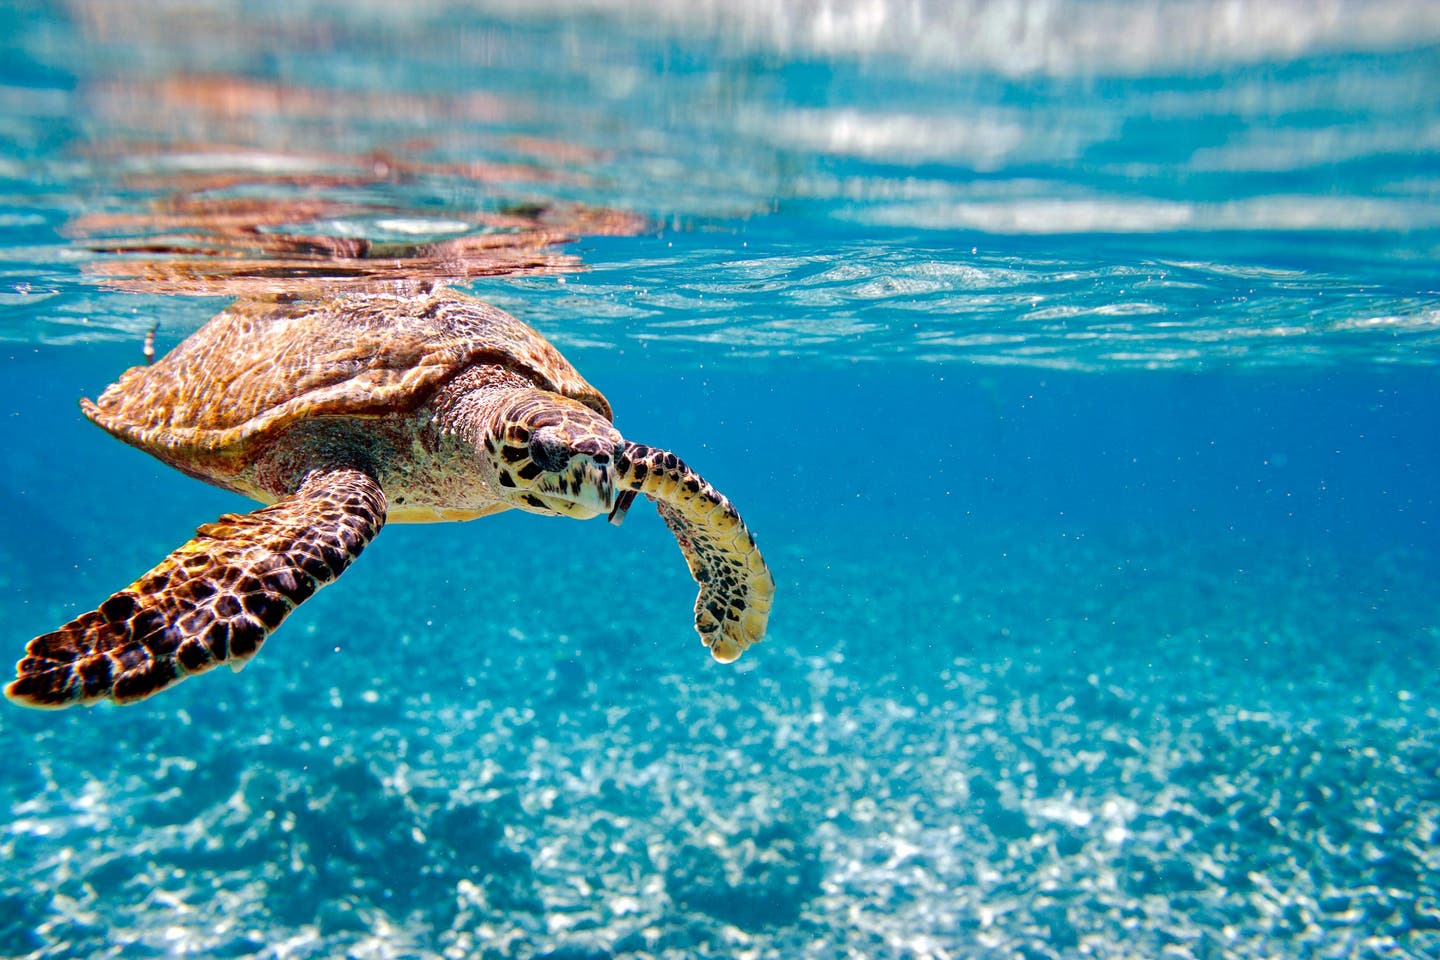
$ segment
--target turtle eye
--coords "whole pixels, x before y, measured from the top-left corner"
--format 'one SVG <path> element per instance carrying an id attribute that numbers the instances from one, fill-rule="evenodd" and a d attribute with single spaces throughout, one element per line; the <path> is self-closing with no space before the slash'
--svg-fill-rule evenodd
<path id="1" fill-rule="evenodd" d="M 572 453 L 569 444 L 558 438 L 549 430 L 541 429 L 533 435 L 530 442 L 530 459 L 545 472 L 558 472 L 568 465 Z"/>

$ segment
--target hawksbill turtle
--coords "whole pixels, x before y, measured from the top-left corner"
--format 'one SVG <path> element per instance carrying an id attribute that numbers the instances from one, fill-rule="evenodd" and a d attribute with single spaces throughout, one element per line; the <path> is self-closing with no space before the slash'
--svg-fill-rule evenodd
<path id="1" fill-rule="evenodd" d="M 617 524 L 638 493 L 651 499 L 678 541 L 699 587 L 694 626 L 716 661 L 731 662 L 765 633 L 775 582 L 744 523 L 729 500 L 672 453 L 625 440 L 614 427 L 610 403 L 541 335 L 511 315 L 459 291 L 443 289 L 420 296 L 351 295 L 311 301 L 244 300 L 234 303 L 153 365 L 132 367 L 82 411 L 106 431 L 185 473 L 266 504 L 252 513 L 222 515 L 130 585 L 58 629 L 31 640 L 5 695 L 35 708 L 136 701 L 224 662 L 239 670 L 295 607 L 342 574 L 386 523 L 471 520 L 510 509 L 583 519 L 605 514 Z"/>

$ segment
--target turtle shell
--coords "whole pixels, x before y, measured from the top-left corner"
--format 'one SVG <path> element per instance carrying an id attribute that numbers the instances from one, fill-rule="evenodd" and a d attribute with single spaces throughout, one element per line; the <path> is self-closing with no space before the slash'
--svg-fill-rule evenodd
<path id="1" fill-rule="evenodd" d="M 81 400 L 85 415 L 112 434 L 173 464 L 225 461 L 243 466 L 252 447 L 300 420 L 317 417 L 370 418 L 405 416 L 423 405 L 448 379 L 477 364 L 500 365 L 527 378 L 539 387 L 576 399 L 610 419 L 610 405 L 547 340 L 516 318 L 478 299 L 448 289 L 416 297 L 357 295 L 308 301 L 242 300 L 229 307 L 153 365 L 130 368 L 95 401 Z"/>

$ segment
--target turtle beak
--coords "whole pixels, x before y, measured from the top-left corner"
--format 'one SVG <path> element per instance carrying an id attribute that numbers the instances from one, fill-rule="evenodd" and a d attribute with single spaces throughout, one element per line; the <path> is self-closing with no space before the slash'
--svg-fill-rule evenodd
<path id="1" fill-rule="evenodd" d="M 628 510 L 636 495 L 634 490 L 623 490 L 618 492 L 608 516 L 609 523 L 617 526 L 621 525 Z"/>

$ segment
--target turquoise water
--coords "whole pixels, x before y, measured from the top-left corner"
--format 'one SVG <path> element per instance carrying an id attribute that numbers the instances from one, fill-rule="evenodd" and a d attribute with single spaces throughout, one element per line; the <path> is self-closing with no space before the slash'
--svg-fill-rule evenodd
<path id="1" fill-rule="evenodd" d="M 752 3 L 246 4 L 180 1 L 0 4 L 0 493 L 0 612 L 13 652 L 136 578 L 205 522 L 247 503 L 169 470 L 89 425 L 76 407 L 137 361 L 148 329 L 165 351 L 238 296 L 458 284 L 540 328 L 611 401 L 625 436 L 678 451 L 741 508 L 779 583 L 769 637 L 730 667 L 711 662 L 690 629 L 693 585 L 663 523 L 639 503 L 621 528 L 518 516 L 386 530 L 341 581 L 298 609 L 244 673 L 203 676 L 136 706 L 42 713 L 0 706 L 0 957 L 1440 957 L 1440 379 L 1440 15 L 1429 3 Z"/>

